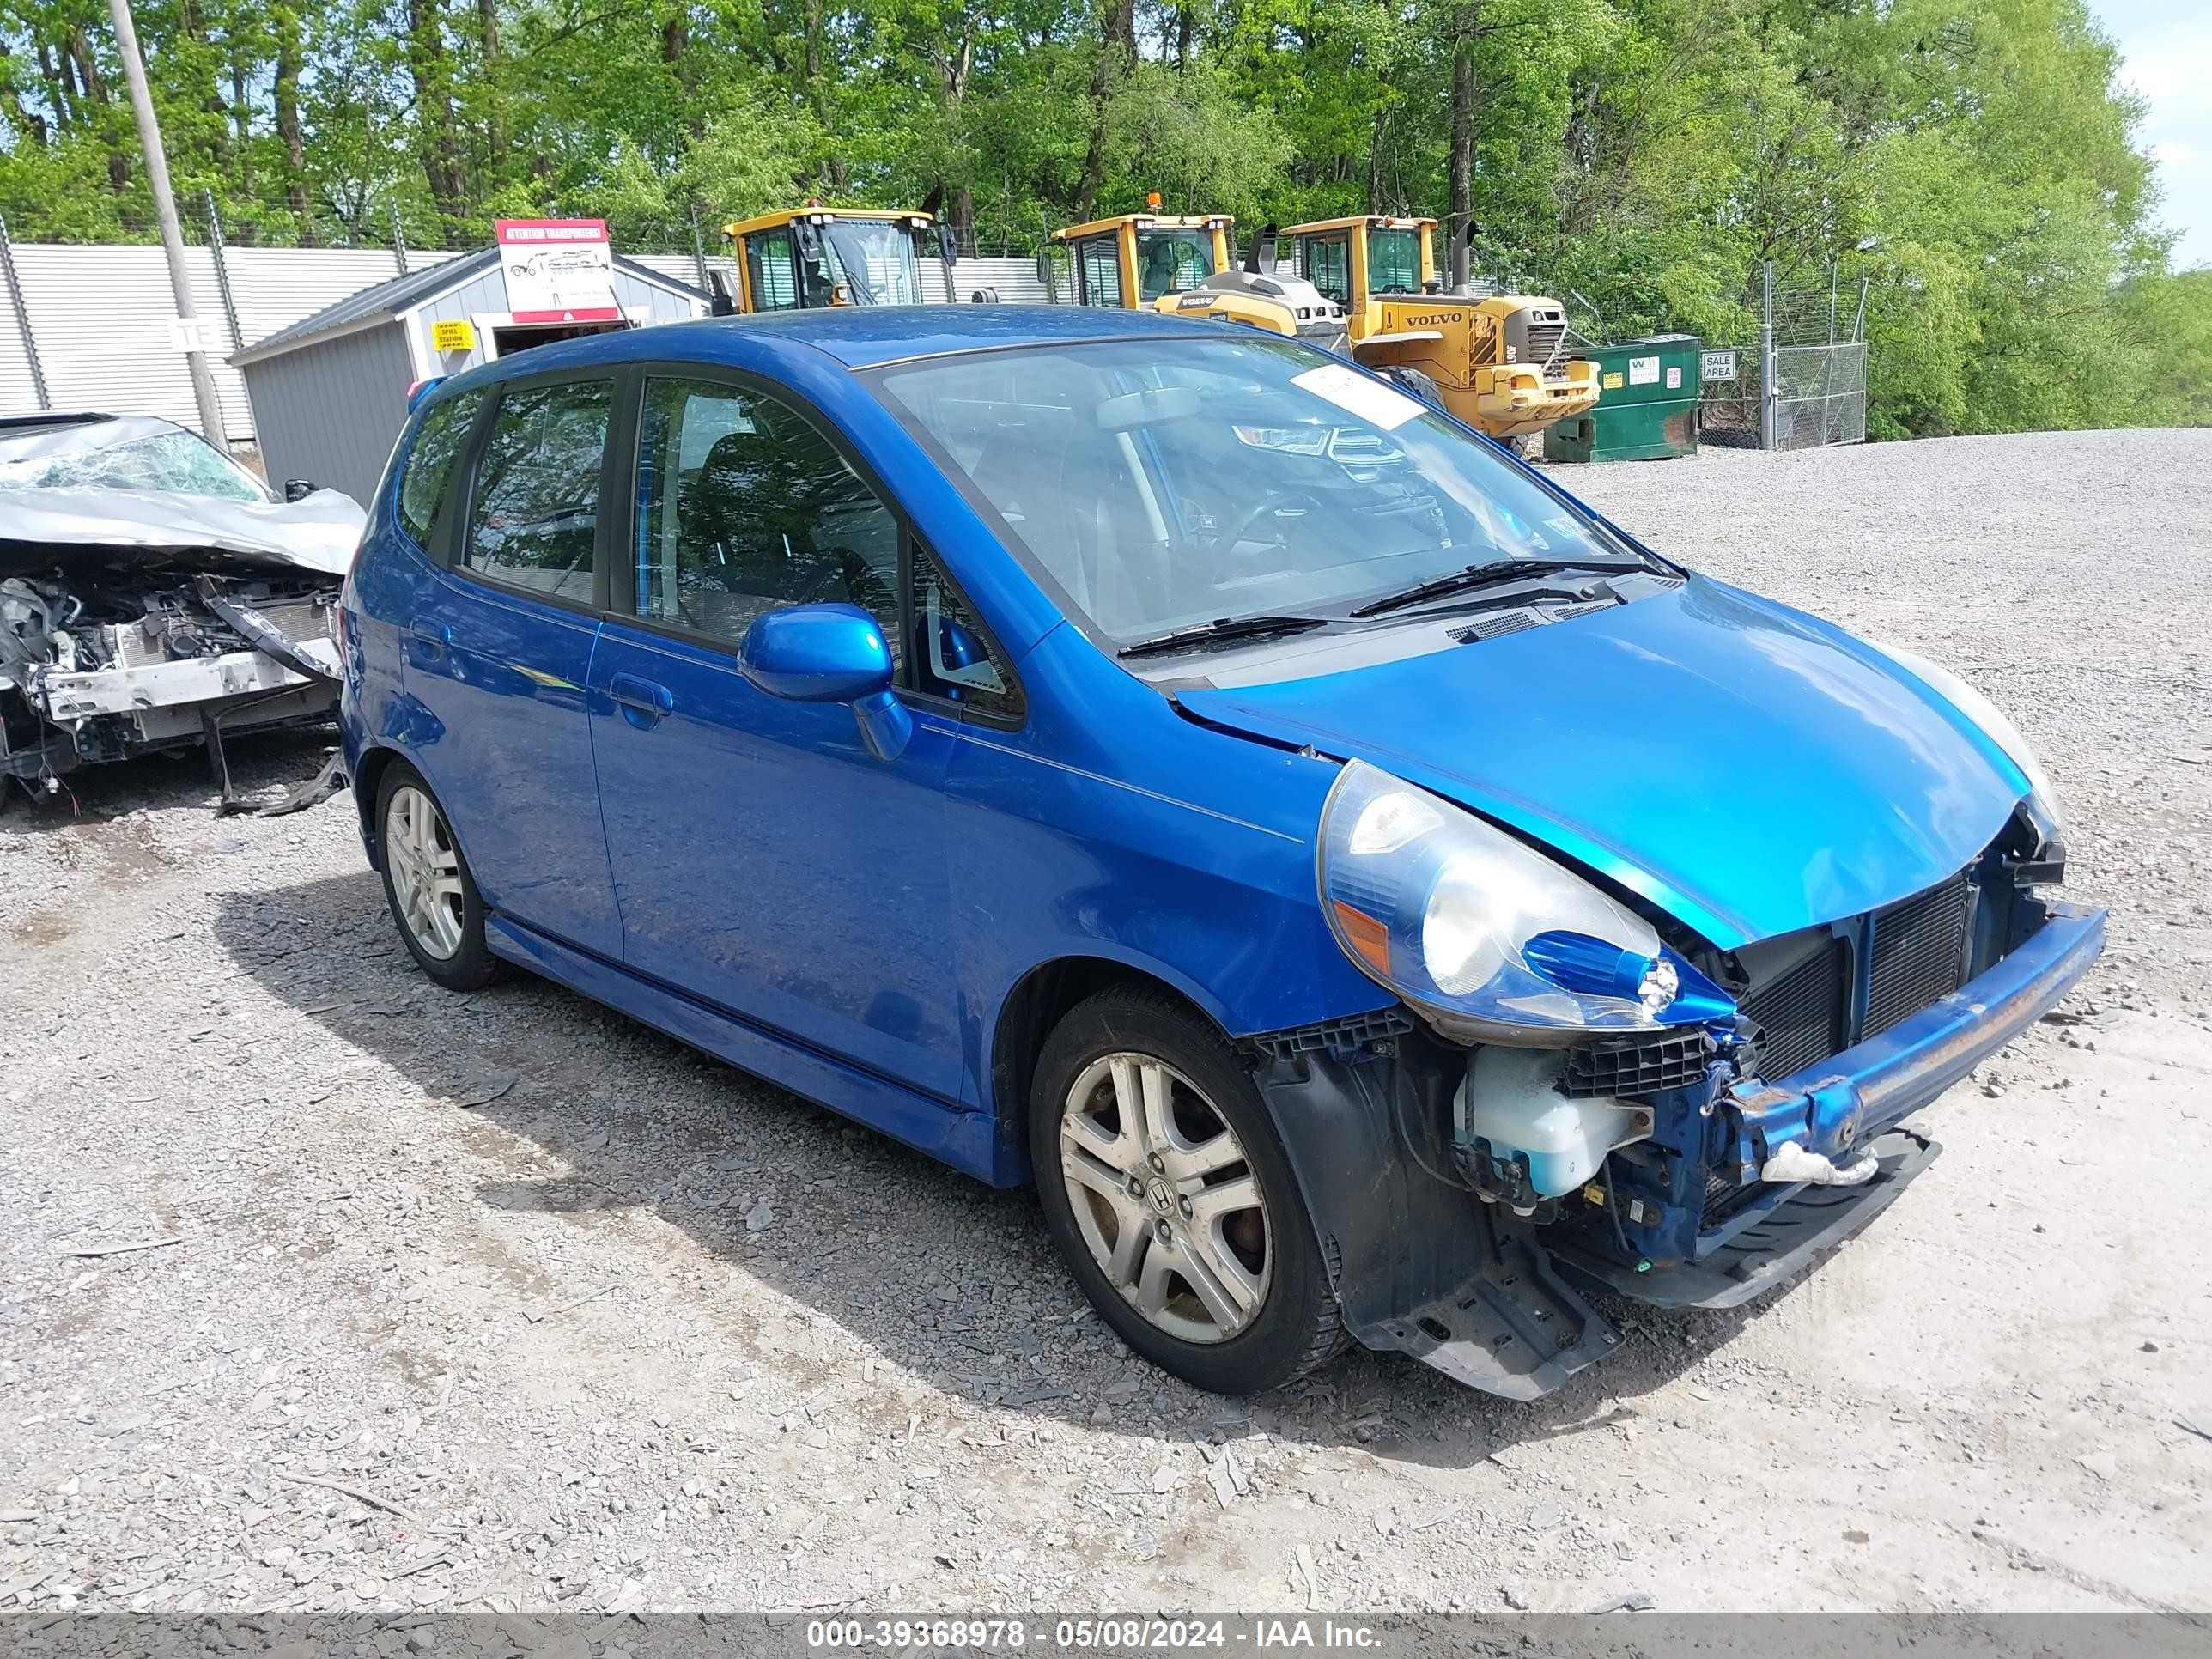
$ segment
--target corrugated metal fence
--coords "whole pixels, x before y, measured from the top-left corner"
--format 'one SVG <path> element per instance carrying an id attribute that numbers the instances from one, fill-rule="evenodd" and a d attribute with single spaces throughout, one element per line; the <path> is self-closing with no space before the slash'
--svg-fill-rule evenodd
<path id="1" fill-rule="evenodd" d="M 88 246 L 15 243 L 12 262 L 52 409 L 155 415 L 197 428 L 198 418 L 185 356 L 172 347 L 167 325 L 175 313 L 162 252 L 156 246 Z M 231 248 L 224 253 L 237 319 L 236 342 L 250 344 L 353 293 L 399 274 L 392 253 L 376 250 Z M 13 313 L 0 309 L 0 414 L 34 413 L 40 408 L 21 333 Z M 220 336 L 232 339 L 211 249 L 191 246 L 185 251 L 198 313 L 216 322 Z M 220 359 L 211 364 L 230 439 L 251 440 L 254 428 L 242 380 Z M 409 268 L 418 269 L 453 257 L 447 252 L 410 252 Z"/>
<path id="2" fill-rule="evenodd" d="M 21 313 L 36 348 L 49 409 L 155 415 L 197 427 L 198 418 L 185 356 L 171 346 L 167 326 L 175 309 L 159 246 L 15 244 L 10 251 Z M 222 255 L 237 330 L 233 337 L 212 248 L 192 246 L 185 250 L 197 311 L 236 346 L 250 345 L 348 295 L 400 274 L 393 252 L 385 250 L 227 248 Z M 926 301 L 965 300 L 978 289 L 994 288 L 1004 303 L 1043 303 L 1048 297 L 1030 258 L 976 258 L 960 261 L 951 274 L 934 258 L 921 262 Z M 0 415 L 37 413 L 42 407 L 15 307 L 0 293 Z M 230 440 L 250 441 L 255 436 L 251 410 L 239 374 L 221 360 L 211 364 Z M 699 266 L 690 255 L 630 256 L 664 276 L 696 285 Z M 416 270 L 456 256 L 447 252 L 409 250 L 406 267 Z M 714 258 L 708 267 L 731 274 L 727 258 Z"/>

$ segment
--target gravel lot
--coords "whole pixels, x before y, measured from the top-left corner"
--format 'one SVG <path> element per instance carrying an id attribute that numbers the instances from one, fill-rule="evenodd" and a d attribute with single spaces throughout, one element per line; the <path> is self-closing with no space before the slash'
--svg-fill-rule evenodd
<path id="1" fill-rule="evenodd" d="M 1286 1395 L 1238 1403 L 1199 1395 L 1134 1363 L 1079 1305 L 1026 1194 L 999 1195 L 538 981 L 452 997 L 412 972 L 359 853 L 349 798 L 287 820 L 216 820 L 203 767 L 159 761 L 76 775 L 78 807 L 0 816 L 0 1222 L 8 1261 L 0 1340 L 0 1605 L 173 1609 L 544 1608 L 1583 1608 L 1642 1591 L 1664 1609 L 2212 1609 L 2212 1292 L 2195 1192 L 2212 1152 L 2212 433 L 2122 433 L 1981 440 L 1589 469 L 1568 482 L 1666 551 L 1953 664 L 2008 710 L 2043 752 L 2069 809 L 2077 890 L 2113 908 L 2112 948 L 2063 1023 L 2046 1023 L 1923 1116 L 1948 1151 L 1872 1231 L 1790 1289 L 1727 1316 L 1628 1312 L 1626 1349 L 1542 1403 L 1516 1407 L 1462 1391 L 1412 1361 L 1357 1353 Z M 247 782 L 304 776 L 321 747 L 297 737 L 240 748 Z"/>

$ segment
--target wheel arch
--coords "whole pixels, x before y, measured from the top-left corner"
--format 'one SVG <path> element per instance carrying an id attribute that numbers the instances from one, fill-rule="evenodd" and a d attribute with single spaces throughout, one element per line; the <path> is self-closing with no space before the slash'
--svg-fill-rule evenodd
<path id="1" fill-rule="evenodd" d="M 381 826 L 377 821 L 376 804 L 382 781 L 392 763 L 406 758 L 399 750 L 380 743 L 364 747 L 355 766 L 352 786 L 364 844 L 372 868 L 382 869 Z"/>
<path id="2" fill-rule="evenodd" d="M 1152 990 L 1181 1006 L 1233 1043 L 1217 1008 L 1210 1007 L 1195 990 L 1136 963 L 1097 955 L 1068 955 L 1036 964 L 1023 974 L 1002 1000 L 992 1028 L 988 1077 L 991 1108 L 1016 1155 L 1017 1166 L 1024 1176 L 1029 1173 L 1028 1096 L 1042 1048 L 1051 1031 L 1077 1005 L 1114 986 Z"/>

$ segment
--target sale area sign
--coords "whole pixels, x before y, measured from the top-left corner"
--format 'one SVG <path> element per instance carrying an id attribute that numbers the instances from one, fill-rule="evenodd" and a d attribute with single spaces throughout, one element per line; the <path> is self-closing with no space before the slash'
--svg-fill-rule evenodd
<path id="1" fill-rule="evenodd" d="M 498 220 L 496 233 L 510 314 L 517 325 L 619 320 L 622 314 L 613 288 L 613 260 L 608 228 L 604 220 Z"/>

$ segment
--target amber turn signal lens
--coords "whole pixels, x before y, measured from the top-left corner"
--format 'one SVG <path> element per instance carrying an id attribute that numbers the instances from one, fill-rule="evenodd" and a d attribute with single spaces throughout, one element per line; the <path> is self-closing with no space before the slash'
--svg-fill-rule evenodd
<path id="1" fill-rule="evenodd" d="M 1340 899 L 1331 901 L 1336 921 L 1345 940 L 1377 975 L 1388 975 L 1389 963 L 1388 930 L 1384 924 Z"/>

